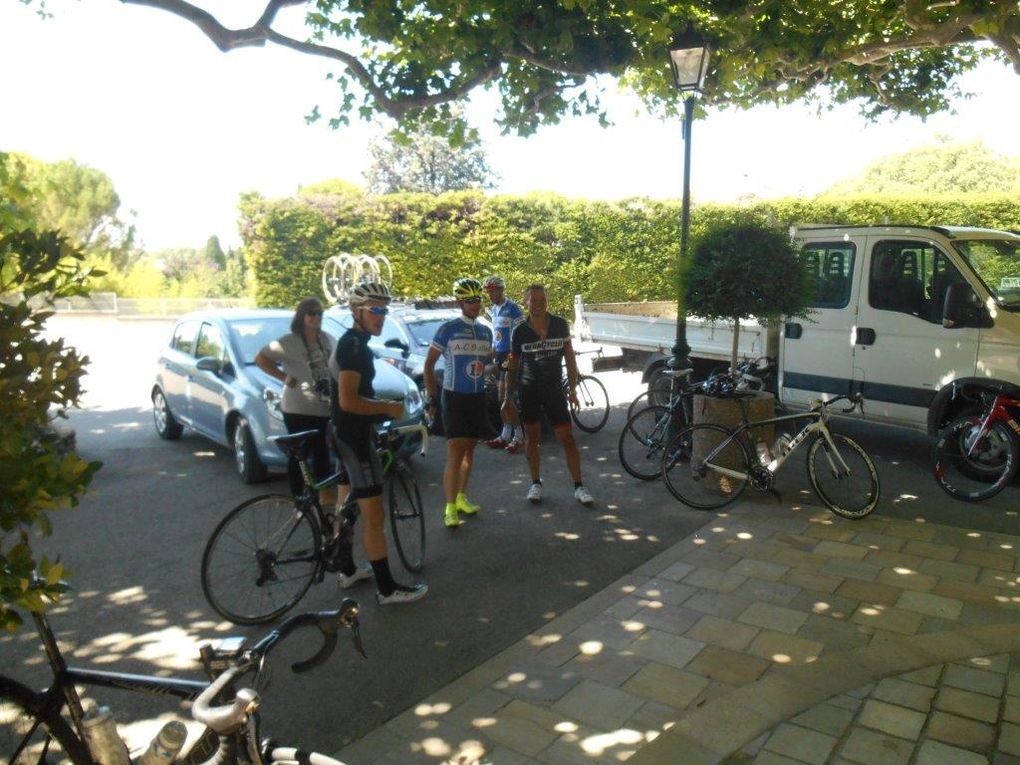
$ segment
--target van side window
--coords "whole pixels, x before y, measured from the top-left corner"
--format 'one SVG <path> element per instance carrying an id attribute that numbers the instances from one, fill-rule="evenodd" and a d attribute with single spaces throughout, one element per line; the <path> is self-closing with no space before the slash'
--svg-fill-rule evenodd
<path id="1" fill-rule="evenodd" d="M 817 308 L 845 308 L 849 303 L 855 259 L 856 249 L 852 243 L 844 242 L 835 243 L 813 243 L 804 247 L 801 253 L 801 261 L 813 286 L 813 296 L 809 307 Z"/>
<path id="2" fill-rule="evenodd" d="M 941 323 L 944 297 L 949 284 L 965 281 L 959 271 L 949 260 L 946 255 L 929 244 L 913 241 L 887 241 L 879 241 L 873 248 L 869 278 L 869 303 L 873 308 L 904 313 L 932 323 Z"/>
<path id="3" fill-rule="evenodd" d="M 171 347 L 176 350 L 189 355 L 193 355 L 195 347 L 195 342 L 196 332 L 198 328 L 198 322 L 194 321 L 185 321 L 178 324 L 175 329 L 173 337 L 171 341 Z"/>

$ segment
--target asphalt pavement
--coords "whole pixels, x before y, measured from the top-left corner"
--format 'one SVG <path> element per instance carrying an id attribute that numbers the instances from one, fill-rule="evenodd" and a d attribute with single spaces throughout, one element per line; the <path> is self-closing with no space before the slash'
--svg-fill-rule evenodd
<path id="1" fill-rule="evenodd" d="M 609 425 L 597 435 L 578 434 L 587 483 L 598 501 L 592 510 L 577 505 L 556 443 L 543 445 L 546 500 L 535 508 L 522 499 L 529 480 L 524 458 L 479 448 L 470 496 L 484 510 L 453 532 L 441 525 L 442 440 L 435 439 L 431 455 L 414 460 L 428 514 L 426 579 L 431 593 L 420 603 L 397 607 L 377 607 L 370 582 L 343 593 L 331 580 L 312 588 L 298 609 L 327 609 L 348 593 L 360 600 L 367 661 L 343 645 L 324 668 L 297 678 L 285 668 L 313 646 L 297 639 L 280 649 L 262 710 L 271 734 L 329 751 L 358 738 L 582 602 L 701 527 L 708 516 L 678 505 L 660 484 L 635 482 L 618 467 L 616 445 L 628 400 L 641 389 L 637 375 L 617 372 L 600 375 L 610 388 L 614 409 Z M 155 358 L 170 329 L 170 323 L 57 316 L 49 329 L 88 353 L 93 360 L 83 410 L 71 415 L 82 455 L 105 463 L 77 510 L 54 514 L 55 535 L 38 543 L 41 550 L 60 555 L 73 572 L 74 593 L 51 617 L 71 663 L 106 669 L 197 676 L 197 645 L 226 634 L 260 634 L 261 628 L 237 628 L 219 619 L 203 601 L 198 566 L 205 543 L 216 522 L 233 506 L 256 494 L 287 491 L 282 477 L 258 486 L 244 486 L 236 476 L 230 452 L 188 433 L 177 442 L 160 441 L 153 430 L 148 399 Z M 927 473 L 928 438 L 899 429 L 851 423 L 836 427 L 858 439 L 874 457 L 884 484 L 880 515 L 989 531 L 1016 532 L 1017 489 L 1013 488 L 988 503 L 968 506 L 945 497 Z M 0 638 L 0 672 L 37 684 L 47 680 L 33 631 Z M 141 720 L 144 732 L 173 712 L 165 700 L 103 693 L 120 721 Z M 776 482 L 785 502 L 795 506 L 811 494 L 805 472 L 794 458 Z"/>

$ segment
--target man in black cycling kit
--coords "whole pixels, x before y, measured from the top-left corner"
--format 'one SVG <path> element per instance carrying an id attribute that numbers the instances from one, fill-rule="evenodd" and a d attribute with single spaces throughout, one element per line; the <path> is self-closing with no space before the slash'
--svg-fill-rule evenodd
<path id="1" fill-rule="evenodd" d="M 519 389 L 520 418 L 525 430 L 526 451 L 532 482 L 526 496 L 533 503 L 541 502 L 542 495 L 539 454 L 540 418 L 543 410 L 564 450 L 567 466 L 574 483 L 574 498 L 585 506 L 593 505 L 593 498 L 582 482 L 579 451 L 573 436 L 571 420 L 562 388 L 562 365 L 566 361 L 569 403 L 573 409 L 579 406 L 576 391 L 578 372 L 568 325 L 564 318 L 548 313 L 545 289 L 542 284 L 532 284 L 525 292 L 525 303 L 528 313 L 527 319 L 513 328 L 505 397 L 502 406 L 503 419 L 513 415 L 513 395 Z"/>
<path id="2" fill-rule="evenodd" d="M 399 418 L 404 410 L 403 402 L 375 400 L 372 382 L 375 374 L 375 356 L 368 343 L 371 336 L 381 333 L 392 297 L 385 284 L 366 280 L 354 287 L 349 302 L 354 321 L 353 326 L 338 340 L 333 367 L 337 377 L 336 395 L 331 397 L 334 429 L 334 447 L 350 479 L 350 485 L 363 519 L 363 544 L 376 580 L 378 603 L 383 604 L 413 602 L 427 594 L 427 585 L 402 586 L 394 581 L 388 563 L 384 521 L 382 471 L 377 449 L 375 425 L 381 419 Z M 348 558 L 341 582 L 367 577 L 367 570 L 350 570 L 354 564 Z M 341 496 L 347 495 L 342 486 Z"/>

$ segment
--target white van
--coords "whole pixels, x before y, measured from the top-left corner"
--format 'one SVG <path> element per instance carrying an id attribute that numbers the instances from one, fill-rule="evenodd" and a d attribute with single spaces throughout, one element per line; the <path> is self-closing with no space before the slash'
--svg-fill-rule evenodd
<path id="1" fill-rule="evenodd" d="M 754 346 L 743 354 L 779 357 L 778 397 L 793 408 L 805 407 L 811 399 L 860 391 L 866 400 L 866 418 L 933 432 L 972 403 L 973 390 L 1001 388 L 1020 398 L 1020 236 L 1004 231 L 960 227 L 802 225 L 791 231 L 816 288 L 808 319 L 784 321 L 778 328 L 758 328 L 746 340 Z M 668 356 L 675 320 L 648 316 L 648 309 L 621 310 L 622 304 L 585 306 L 577 300 L 578 331 L 586 339 L 618 344 L 646 354 L 645 379 L 651 380 Z M 720 360 L 720 349 L 727 348 L 724 325 L 705 326 L 695 318 L 687 323 L 693 360 Z M 621 314 L 631 314 L 627 332 L 636 342 L 620 338 Z M 649 331 L 643 340 L 639 326 L 643 320 Z M 702 335 L 713 339 L 699 348 Z M 658 348 L 649 343 L 654 335 Z"/>

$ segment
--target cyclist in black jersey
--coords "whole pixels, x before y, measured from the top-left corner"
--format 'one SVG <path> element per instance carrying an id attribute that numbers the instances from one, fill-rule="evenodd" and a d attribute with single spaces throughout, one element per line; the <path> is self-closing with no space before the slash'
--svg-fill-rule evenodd
<path id="1" fill-rule="evenodd" d="M 363 544 L 376 580 L 378 602 L 382 604 L 413 602 L 427 594 L 427 585 L 402 586 L 396 583 L 389 568 L 384 523 L 382 472 L 377 448 L 375 424 L 381 419 L 393 419 L 402 416 L 404 403 L 375 399 L 372 382 L 375 374 L 375 356 L 369 345 L 369 337 L 381 334 L 391 297 L 389 290 L 383 283 L 366 281 L 354 287 L 349 301 L 354 321 L 353 326 L 339 339 L 332 367 L 336 374 L 335 395 L 331 397 L 335 449 L 350 479 L 349 489 L 357 500 L 363 522 Z M 357 572 L 350 559 L 341 563 L 346 570 L 341 572 L 350 580 L 356 580 Z M 345 496 L 344 486 L 340 493 Z"/>
<path id="2" fill-rule="evenodd" d="M 539 452 L 540 420 L 543 410 L 564 450 L 567 466 L 574 483 L 574 498 L 585 506 L 593 505 L 593 498 L 582 482 L 579 453 L 573 434 L 567 399 L 562 390 L 562 364 L 566 361 L 569 405 L 576 409 L 579 405 L 576 393 L 578 371 L 568 326 L 565 318 L 547 313 L 546 289 L 540 284 L 533 284 L 526 289 L 524 300 L 529 316 L 513 328 L 507 378 L 507 388 L 502 407 L 503 417 L 513 416 L 513 394 L 518 391 L 520 418 L 525 430 L 526 451 L 532 482 L 526 496 L 533 503 L 541 502 L 542 495 Z"/>

